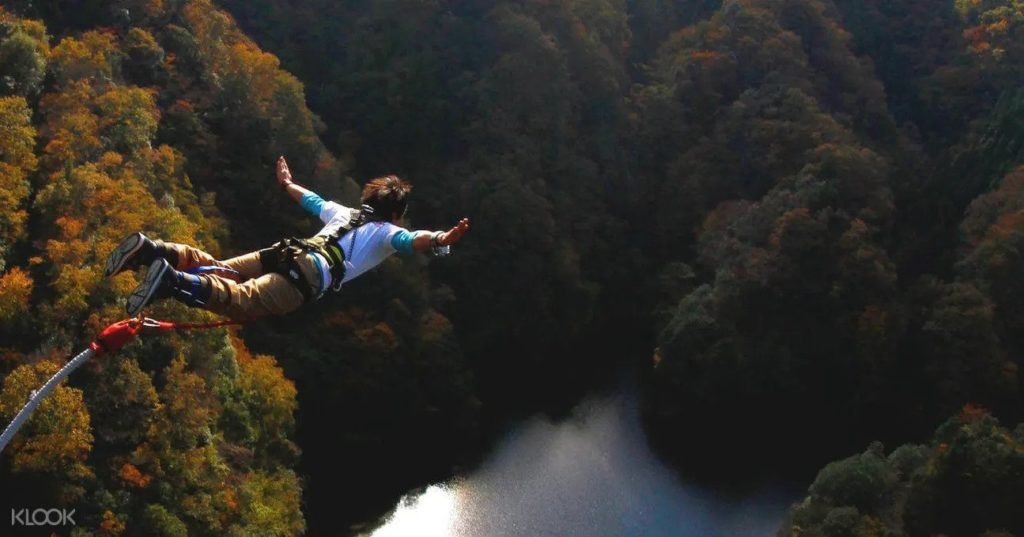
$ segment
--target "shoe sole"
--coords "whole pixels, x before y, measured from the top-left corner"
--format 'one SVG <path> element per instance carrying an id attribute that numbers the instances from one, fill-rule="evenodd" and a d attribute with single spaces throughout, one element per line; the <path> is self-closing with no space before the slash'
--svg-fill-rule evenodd
<path id="1" fill-rule="evenodd" d="M 151 264 L 143 282 L 139 284 L 129 297 L 127 303 L 126 310 L 129 316 L 136 316 L 145 306 L 149 304 L 154 294 L 159 287 L 161 281 L 164 275 L 170 268 L 170 264 L 162 259 L 158 259 Z"/>
<path id="2" fill-rule="evenodd" d="M 143 235 L 137 231 L 123 240 L 115 249 L 108 258 L 105 270 L 106 277 L 112 276 L 120 272 L 123 268 L 125 264 L 133 255 L 139 251 L 144 242 Z"/>

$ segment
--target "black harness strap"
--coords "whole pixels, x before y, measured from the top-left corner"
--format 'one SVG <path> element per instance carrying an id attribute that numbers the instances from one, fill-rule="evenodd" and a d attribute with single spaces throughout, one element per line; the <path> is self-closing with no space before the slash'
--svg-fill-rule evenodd
<path id="1" fill-rule="evenodd" d="M 303 296 L 304 301 L 308 302 L 315 298 L 314 290 L 303 275 L 296 258 L 306 252 L 305 248 L 298 245 L 299 239 L 286 238 L 269 248 L 261 250 L 259 254 L 264 273 L 276 273 L 286 278 Z"/>
<path id="2" fill-rule="evenodd" d="M 327 261 L 330 269 L 333 290 L 338 290 L 345 274 L 345 253 L 340 244 L 340 239 L 343 235 L 368 222 L 374 217 L 372 208 L 364 205 L 361 209 L 353 209 L 348 223 L 329 235 L 319 235 L 309 239 L 285 238 L 266 249 L 261 250 L 259 254 L 264 273 L 274 272 L 282 275 L 301 292 L 306 302 L 312 301 L 317 297 L 308 281 L 304 277 L 297 261 L 299 256 L 311 252 L 322 255 Z"/>

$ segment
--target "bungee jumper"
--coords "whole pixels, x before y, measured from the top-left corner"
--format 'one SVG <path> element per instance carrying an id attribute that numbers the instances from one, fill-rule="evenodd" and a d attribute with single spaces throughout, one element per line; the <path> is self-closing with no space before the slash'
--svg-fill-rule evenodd
<path id="1" fill-rule="evenodd" d="M 279 157 L 276 168 L 277 181 L 288 195 L 325 224 L 317 235 L 309 239 L 287 238 L 267 248 L 222 261 L 192 246 L 149 239 L 139 231 L 128 236 L 110 254 L 105 269 L 107 276 L 149 265 L 144 281 L 129 295 L 126 308 L 131 318 L 111 324 L 85 349 L 69 361 L 41 387 L 31 393 L 27 402 L 0 435 L 0 453 L 6 447 L 44 398 L 75 370 L 92 357 L 115 353 L 143 332 L 157 333 L 178 330 L 207 329 L 239 324 L 263 316 L 285 314 L 321 297 L 329 290 L 338 291 L 344 284 L 376 266 L 394 253 L 406 254 L 431 251 L 441 256 L 469 230 L 469 220 L 464 218 L 448 231 L 410 231 L 398 225 L 406 211 L 410 184 L 393 175 L 376 178 L 366 183 L 361 196 L 362 208 L 353 209 L 324 198 L 294 182 L 284 157 Z M 228 316 L 231 320 L 204 322 L 167 322 L 141 317 L 140 312 L 154 300 L 173 298 L 185 304 Z"/>
<path id="2" fill-rule="evenodd" d="M 248 319 L 289 313 L 321 297 L 329 290 L 338 291 L 344 284 L 378 265 L 391 255 L 433 251 L 442 256 L 469 230 L 469 219 L 464 218 L 448 231 L 407 230 L 399 225 L 406 211 L 411 185 L 393 174 L 368 181 L 361 194 L 361 209 L 353 209 L 333 201 L 326 201 L 318 195 L 294 182 L 283 155 L 276 162 L 276 177 L 280 187 L 305 210 L 319 218 L 325 226 L 310 239 L 286 238 L 270 247 L 221 261 L 201 250 L 188 245 L 150 239 L 140 232 L 127 236 L 110 254 L 105 269 L 106 276 L 110 277 L 123 271 L 149 266 L 145 278 L 128 297 L 126 311 L 134 317 L 156 300 L 171 298 L 190 306 L 204 309 L 236 319 Z"/>

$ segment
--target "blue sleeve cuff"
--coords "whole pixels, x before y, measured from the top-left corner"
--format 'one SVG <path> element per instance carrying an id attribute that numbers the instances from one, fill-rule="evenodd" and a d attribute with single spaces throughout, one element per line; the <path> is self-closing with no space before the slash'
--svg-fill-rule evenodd
<path id="1" fill-rule="evenodd" d="M 399 254 L 406 255 L 410 255 L 414 253 L 413 246 L 413 239 L 415 238 L 415 234 L 404 229 L 401 229 L 392 236 L 391 241 L 391 245 Z"/>
<path id="2" fill-rule="evenodd" d="M 312 192 L 303 193 L 300 204 L 303 209 L 315 216 L 319 217 L 325 202 L 325 200 L 318 195 Z"/>

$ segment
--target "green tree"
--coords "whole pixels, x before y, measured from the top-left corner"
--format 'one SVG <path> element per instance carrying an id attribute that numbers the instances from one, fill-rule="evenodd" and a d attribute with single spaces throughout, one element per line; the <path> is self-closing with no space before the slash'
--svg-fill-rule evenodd
<path id="1" fill-rule="evenodd" d="M 16 95 L 26 97 L 35 96 L 39 90 L 46 72 L 49 51 L 48 36 L 43 25 L 37 21 L 14 19 L 0 9 L 0 93 L 7 95 Z"/>

